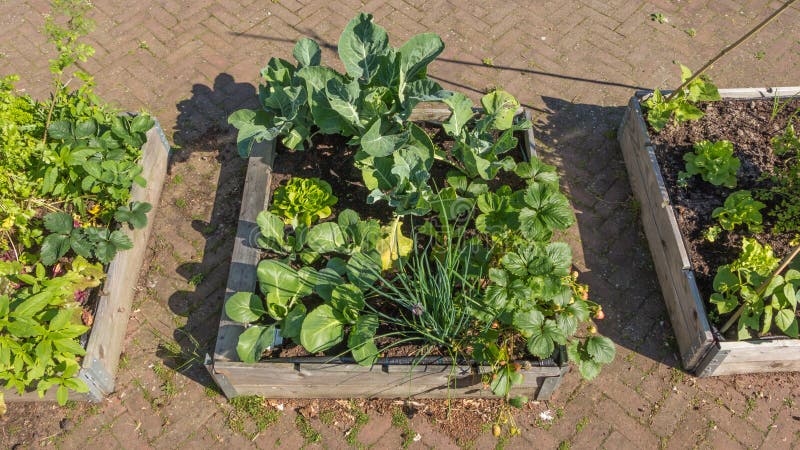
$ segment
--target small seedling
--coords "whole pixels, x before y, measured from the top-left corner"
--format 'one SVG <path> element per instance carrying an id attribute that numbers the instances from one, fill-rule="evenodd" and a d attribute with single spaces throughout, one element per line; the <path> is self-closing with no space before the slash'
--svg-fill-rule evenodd
<path id="1" fill-rule="evenodd" d="M 295 424 L 300 433 L 303 437 L 306 444 L 318 443 L 321 442 L 322 438 L 321 434 L 315 429 L 311 425 L 308 420 L 302 415 L 298 414 L 295 420 Z"/>
<path id="2" fill-rule="evenodd" d="M 195 287 L 202 283 L 204 279 L 205 274 L 201 272 L 194 275 L 188 280 L 188 282 L 191 286 L 195 286 Z"/>
<path id="3" fill-rule="evenodd" d="M 350 413 L 354 418 L 355 423 L 345 435 L 346 441 L 351 446 L 360 448 L 364 446 L 358 441 L 358 435 L 360 431 L 369 421 L 369 416 L 352 401 L 350 403 Z M 320 420 L 322 420 L 322 415 L 320 415 Z"/>
<path id="4" fill-rule="evenodd" d="M 320 412 L 319 417 L 320 421 L 325 425 L 329 426 L 333 425 L 334 421 L 335 414 L 334 412 L 329 410 L 330 411 L 326 411 Z"/>
<path id="5" fill-rule="evenodd" d="M 185 199 L 181 198 L 175 200 L 175 206 L 179 208 L 184 209 L 187 207 L 187 203 Z"/>
<path id="6" fill-rule="evenodd" d="M 489 67 L 493 67 L 494 65 L 493 59 L 489 57 L 487 57 L 482 59 L 482 64 Z"/>
<path id="7" fill-rule="evenodd" d="M 667 23 L 670 21 L 669 20 L 664 14 L 660 13 L 651 13 L 649 17 L 650 17 L 650 20 L 655 21 L 661 24 Z"/>
<path id="8" fill-rule="evenodd" d="M 580 433 L 585 427 L 589 422 L 589 418 L 586 416 L 584 416 L 575 425 L 576 433 Z"/>
<path id="9" fill-rule="evenodd" d="M 683 31 L 688 35 L 688 36 L 693 38 L 694 37 L 696 36 L 697 32 L 694 28 L 688 28 Z"/>
<path id="10" fill-rule="evenodd" d="M 400 408 L 395 408 L 392 412 L 391 425 L 401 430 L 401 436 L 403 437 L 402 448 L 407 449 L 414 441 L 414 437 L 416 436 L 416 432 L 411 428 L 406 414 Z"/>
<path id="11" fill-rule="evenodd" d="M 767 54 L 763 51 L 757 51 L 754 55 L 754 57 L 758 60 L 763 60 L 766 55 Z"/>

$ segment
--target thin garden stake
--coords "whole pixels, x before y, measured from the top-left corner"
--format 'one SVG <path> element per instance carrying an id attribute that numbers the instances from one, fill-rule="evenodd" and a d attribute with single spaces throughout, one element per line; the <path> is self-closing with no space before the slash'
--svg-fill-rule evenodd
<path id="1" fill-rule="evenodd" d="M 729 52 L 741 44 L 750 37 L 755 34 L 798 0 L 789 0 L 759 24 L 735 42 L 724 49 L 710 60 L 702 67 L 693 74 L 690 78 L 685 81 L 675 90 L 667 96 L 666 101 L 669 102 L 676 94 L 684 89 L 687 85 L 693 81 L 712 65 Z"/>
<path id="2" fill-rule="evenodd" d="M 800 245 L 798 245 L 789 256 L 788 255 L 770 277 L 765 280 L 759 287 L 756 292 L 759 298 L 763 292 L 774 277 L 780 274 L 800 252 Z M 745 304 L 742 304 L 724 325 L 719 332 L 724 333 L 736 322 L 743 312 Z"/>

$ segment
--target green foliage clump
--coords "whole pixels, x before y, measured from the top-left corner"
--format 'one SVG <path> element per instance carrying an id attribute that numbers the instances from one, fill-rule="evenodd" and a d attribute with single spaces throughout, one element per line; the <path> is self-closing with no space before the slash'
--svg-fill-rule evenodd
<path id="1" fill-rule="evenodd" d="M 779 156 L 795 154 L 800 154 L 800 139 L 795 132 L 794 125 L 790 119 L 783 133 L 772 138 L 771 141 L 774 153 Z"/>
<path id="2" fill-rule="evenodd" d="M 397 214 L 426 215 L 434 205 L 435 189 L 429 184 L 430 172 L 434 160 L 444 161 L 470 176 L 492 179 L 500 169 L 513 170 L 515 161 L 502 155 L 516 146 L 517 140 L 512 133 L 531 127 L 531 123 L 525 120 L 514 123 L 514 115 L 520 105 L 514 97 L 500 89 L 482 97 L 483 115 L 478 119 L 472 110 L 472 102 L 463 94 L 447 91 L 427 76 L 427 67 L 445 48 L 439 36 L 429 32 L 414 36 L 399 48 L 390 47 L 385 29 L 373 23 L 371 15 L 362 13 L 351 21 L 340 36 L 338 52 L 347 73 L 341 73 L 322 65 L 318 43 L 306 38 L 299 40 L 293 52 L 298 65 L 273 57 L 261 72 L 266 84 L 259 87 L 260 109 L 235 111 L 228 121 L 238 129 L 237 146 L 241 156 L 248 156 L 256 142 L 280 137 L 288 149 L 302 149 L 315 134 L 337 134 L 350 137 L 350 144 L 356 146 L 356 167 L 361 170 L 364 183 L 369 191 L 368 202 L 387 201 Z M 441 149 L 437 149 L 423 129 L 408 120 L 415 106 L 422 102 L 444 102 L 453 111 L 444 128 L 456 141 L 453 162 Z M 502 132 L 501 138 L 494 139 L 494 132 Z"/>
<path id="3" fill-rule="evenodd" d="M 766 205 L 753 199 L 750 191 L 742 190 L 730 194 L 726 199 L 723 207 L 715 208 L 712 213 L 712 217 L 718 220 L 723 230 L 730 231 L 739 225 L 745 225 L 750 232 L 760 231 L 763 218 L 760 212 Z"/>
<path id="4" fill-rule="evenodd" d="M 720 314 L 731 313 L 742 303 L 744 309 L 738 321 L 738 339 L 748 339 L 752 337 L 751 331 L 762 334 L 768 333 L 774 324 L 784 333 L 792 337 L 798 337 L 798 324 L 796 316 L 797 303 L 800 299 L 800 271 L 793 269 L 788 270 L 785 274 L 772 276 L 772 271 L 779 265 L 779 259 L 774 256 L 772 248 L 768 245 L 762 245 L 754 239 L 744 238 L 741 252 L 738 258 L 730 264 L 719 267 L 713 282 L 715 292 L 711 295 L 710 302 L 715 305 Z"/>
<path id="5" fill-rule="evenodd" d="M 294 177 L 288 181 L 286 185 L 277 188 L 273 196 L 272 211 L 283 218 L 285 222 L 296 228 L 302 223 L 309 228 L 314 221 L 326 218 L 332 214 L 331 206 L 335 205 L 338 200 L 332 193 L 331 184 L 317 178 L 303 179 L 305 178 Z"/>
<path id="6" fill-rule="evenodd" d="M 294 53 L 298 66 L 273 57 L 262 73 L 269 84 L 260 88 L 261 109 L 236 111 L 228 120 L 239 129 L 239 152 L 247 157 L 255 142 L 281 137 L 289 149 L 301 149 L 316 133 L 345 135 L 356 149 L 354 161 L 370 194 L 365 202 L 386 201 L 396 214 L 388 223 L 362 218 L 353 210 L 340 211 L 335 220 L 312 224 L 314 218 L 331 215 L 331 206 L 315 198 L 311 207 L 287 188 L 275 194 L 273 210 L 259 213 L 257 244 L 277 256 L 260 262 L 257 269 L 259 292 L 236 292 L 225 302 L 225 316 L 246 326 L 237 343 L 237 354 L 242 362 L 257 362 L 279 337 L 301 345 L 310 355 L 322 352 L 368 366 L 378 362 L 383 337 L 391 338 L 392 345 L 417 344 L 416 358 L 443 351 L 455 364 L 466 358 L 481 364 L 485 387 L 518 408 L 528 400 L 525 396 L 511 397 L 512 388 L 520 384 L 529 365 L 524 355 L 564 361 L 567 353 L 587 380 L 595 377 L 616 355 L 613 342 L 597 335 L 592 319 L 604 317 L 601 306 L 589 300 L 587 287 L 578 283 L 569 245 L 552 241 L 555 232 L 570 228 L 576 221 L 567 197 L 560 191 L 557 170 L 534 157 L 519 163 L 508 154 L 519 146 L 515 134 L 532 126 L 519 114 L 520 102 L 506 91 L 497 89 L 481 97 L 482 111 L 476 111 L 472 100 L 460 93 L 445 90 L 426 76 L 426 66 L 444 49 L 440 38 L 432 33 L 414 36 L 400 48 L 390 47 L 385 30 L 372 22 L 372 15 L 358 14 L 342 33 L 337 50 L 347 73 L 320 66 L 319 46 L 307 38 L 297 43 Z M 441 126 L 452 146 L 446 150 L 435 145 L 427 132 L 413 121 L 412 109 L 421 101 L 443 103 L 451 111 Z M 433 186 L 430 179 L 434 163 L 447 171 L 444 186 Z M 502 171 L 522 188 L 490 182 Z M 288 210 L 308 212 L 308 219 L 283 212 Z M 581 335 L 582 326 L 588 327 L 588 336 Z M 284 225 L 294 219 L 291 230 Z"/>
<path id="7" fill-rule="evenodd" d="M 679 172 L 679 181 L 685 183 L 688 178 L 700 174 L 703 180 L 717 186 L 724 186 L 733 189 L 737 183 L 736 174 L 741 164 L 739 159 L 733 156 L 733 144 L 729 141 L 724 140 L 715 142 L 704 140 L 694 145 L 694 152 L 685 154 L 683 158 L 686 162 L 686 172 Z"/>
<path id="8" fill-rule="evenodd" d="M 647 121 L 656 132 L 660 131 L 672 120 L 678 123 L 701 118 L 704 114 L 695 104 L 704 101 L 716 101 L 721 99 L 717 88 L 708 77 L 701 75 L 690 83 L 668 101 L 658 89 L 643 104 L 647 111 Z M 692 76 L 690 69 L 679 63 L 681 70 L 681 81 L 684 82 Z"/>
<path id="9" fill-rule="evenodd" d="M 68 391 L 87 392 L 88 388 L 81 380 L 74 378 L 80 368 L 77 358 L 86 353 L 77 339 L 90 328 L 82 324 L 80 306 L 74 298 L 89 289 L 99 286 L 105 275 L 101 264 L 91 264 L 79 255 L 63 269 L 63 274 L 51 277 L 42 263 L 37 264 L 32 272 L 26 273 L 18 261 L 0 261 L 0 380 L 4 381 L 6 388 L 12 388 L 22 392 L 33 385 L 41 396 L 52 386 L 57 386 L 57 399 L 60 404 L 66 404 Z"/>
<path id="10" fill-rule="evenodd" d="M 775 222 L 773 228 L 774 232 L 800 232 L 800 139 L 796 135 L 791 120 L 781 135 L 775 136 L 772 140 L 773 150 L 776 155 L 783 157 L 785 162 L 776 168 L 775 173 L 765 176 L 772 184 L 769 189 L 758 190 L 756 194 L 759 199 L 773 205 L 767 214 L 773 218 Z"/>
<path id="11" fill-rule="evenodd" d="M 94 49 L 79 41 L 94 25 L 86 15 L 92 4 L 85 0 L 53 0 L 53 13 L 45 18 L 44 33 L 57 50 L 57 57 L 50 61 L 53 87 L 49 100 L 39 101 L 15 90 L 16 75 L 0 78 L 0 192 L 0 378 L 7 386 L 18 390 L 35 389 L 42 395 L 51 387 L 57 387 L 57 399 L 62 406 L 67 400 L 69 390 L 86 392 L 87 386 L 77 377 L 80 356 L 85 354 L 78 338 L 89 329 L 83 323 L 81 303 L 89 296 L 88 289 L 99 286 L 104 275 L 102 264 L 110 263 L 117 251 L 131 247 L 131 241 L 112 220 L 138 228 L 146 226 L 150 204 L 129 201 L 132 185 L 146 186 L 139 161 L 146 133 L 155 123 L 148 115 L 122 116 L 94 95 L 92 77 L 73 66 L 93 55 Z"/>

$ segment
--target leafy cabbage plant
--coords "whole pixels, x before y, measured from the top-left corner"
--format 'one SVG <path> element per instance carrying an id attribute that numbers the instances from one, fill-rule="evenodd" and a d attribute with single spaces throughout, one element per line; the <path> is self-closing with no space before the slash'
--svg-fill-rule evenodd
<path id="1" fill-rule="evenodd" d="M 272 201 L 272 211 L 281 217 L 285 222 L 295 228 L 302 224 L 309 228 L 315 220 L 326 218 L 332 214 L 331 206 L 335 205 L 338 200 L 332 193 L 332 188 L 326 181 L 315 178 L 306 179 L 297 177 L 293 177 L 284 185 L 277 188 L 274 193 Z"/>
<path id="2" fill-rule="evenodd" d="M 362 13 L 349 22 L 339 39 L 338 54 L 347 72 L 341 73 L 320 64 L 321 56 L 318 44 L 307 38 L 298 41 L 293 52 L 298 65 L 273 57 L 261 73 L 267 85 L 259 86 L 260 110 L 237 110 L 228 121 L 238 129 L 237 146 L 241 157 L 249 156 L 255 143 L 280 137 L 288 149 L 303 149 L 315 134 L 337 134 L 351 138 L 349 143 L 357 147 L 356 163 L 370 192 L 367 202 L 387 201 L 398 214 L 425 215 L 431 210 L 435 191 L 429 184 L 430 172 L 434 159 L 450 162 L 434 145 L 424 130 L 407 120 L 418 103 L 425 101 L 445 102 L 453 113 L 443 127 L 457 142 L 454 167 L 472 177 L 493 178 L 499 169 L 514 170 L 514 161 L 502 155 L 516 146 L 517 140 L 512 133 L 531 127 L 530 121 L 513 121 L 520 103 L 506 91 L 498 90 L 482 97 L 483 114 L 477 119 L 471 100 L 462 94 L 443 90 L 439 84 L 427 77 L 427 67 L 445 48 L 437 34 L 425 33 L 414 36 L 399 48 L 391 47 L 385 29 L 375 24 L 371 15 Z M 492 132 L 503 132 L 496 140 Z"/>
<path id="3" fill-rule="evenodd" d="M 728 188 L 735 188 L 737 183 L 736 175 L 741 164 L 739 159 L 733 155 L 733 145 L 730 141 L 724 140 L 713 142 L 705 140 L 694 144 L 694 152 L 686 153 L 683 157 L 686 162 L 685 171 L 679 173 L 679 182 L 684 183 L 691 177 L 699 174 L 703 180 L 717 186 L 724 186 Z"/>

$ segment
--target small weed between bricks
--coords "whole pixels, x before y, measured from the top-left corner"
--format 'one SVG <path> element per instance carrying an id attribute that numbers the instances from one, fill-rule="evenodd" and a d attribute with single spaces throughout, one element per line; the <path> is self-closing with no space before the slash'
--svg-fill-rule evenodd
<path id="1" fill-rule="evenodd" d="M 231 408 L 228 412 L 227 419 L 227 425 L 231 430 L 247 437 L 248 439 L 253 440 L 262 432 L 279 421 L 282 415 L 282 413 L 266 403 L 263 397 L 257 396 L 239 396 L 230 400 L 230 404 Z"/>
<path id="2" fill-rule="evenodd" d="M 401 436 L 403 439 L 402 448 L 408 448 L 414 441 L 416 433 L 411 427 L 407 415 L 399 408 L 394 408 L 392 411 L 392 417 L 391 422 L 392 426 L 401 430 Z"/>
<path id="3" fill-rule="evenodd" d="M 310 444 L 319 443 L 322 441 L 322 437 L 320 433 L 312 426 L 307 418 L 300 414 L 298 414 L 295 420 L 295 424 L 298 430 L 303 438 L 306 445 Z"/>

